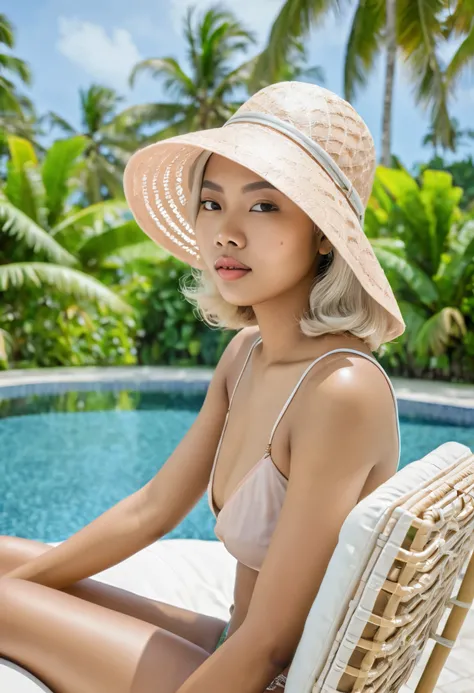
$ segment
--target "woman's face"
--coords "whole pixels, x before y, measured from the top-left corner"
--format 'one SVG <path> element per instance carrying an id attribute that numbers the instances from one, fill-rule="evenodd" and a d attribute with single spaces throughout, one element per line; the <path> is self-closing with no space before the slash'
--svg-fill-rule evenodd
<path id="1" fill-rule="evenodd" d="M 207 164 L 202 185 L 201 202 L 195 226 L 196 236 L 203 262 L 213 277 L 223 298 L 233 305 L 245 306 L 256 305 L 292 289 L 302 282 L 311 284 L 314 277 L 319 253 L 325 254 L 331 250 L 330 244 L 314 226 L 309 217 L 293 202 L 269 183 L 244 167 L 218 155 L 212 155 Z M 251 269 L 245 272 L 217 270 L 216 265 L 223 256 L 234 259 Z"/>

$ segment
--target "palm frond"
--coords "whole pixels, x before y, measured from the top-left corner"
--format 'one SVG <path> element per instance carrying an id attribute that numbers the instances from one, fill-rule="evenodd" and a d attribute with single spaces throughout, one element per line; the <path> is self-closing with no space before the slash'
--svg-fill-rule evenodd
<path id="1" fill-rule="evenodd" d="M 217 100 L 220 99 L 228 93 L 232 93 L 237 88 L 247 84 L 255 68 L 257 62 L 258 56 L 256 56 L 239 65 L 233 70 L 224 76 L 213 93 L 213 100 Z"/>
<path id="2" fill-rule="evenodd" d="M 6 265 L 0 265 L 0 290 L 5 291 L 10 288 L 19 288 L 27 284 L 31 284 L 37 287 L 44 285 L 50 285 L 62 293 L 90 300 L 101 304 L 118 313 L 124 312 L 131 313 L 133 308 L 102 283 L 88 275 L 75 269 L 67 268 L 47 263 L 31 263 L 14 263 Z"/>
<path id="3" fill-rule="evenodd" d="M 33 166 L 28 163 L 26 163 L 23 170 L 24 175 L 28 183 L 29 189 L 31 196 L 31 202 L 34 207 L 34 214 L 30 215 L 32 218 L 41 228 L 46 229 L 48 226 L 48 214 L 46 192 L 41 174 L 38 166 Z"/>
<path id="4" fill-rule="evenodd" d="M 398 302 L 404 320 L 406 325 L 406 330 L 403 336 L 404 341 L 409 351 L 416 354 L 416 340 L 420 330 L 427 320 L 429 313 L 421 307 L 408 301 L 401 300 Z"/>
<path id="5" fill-rule="evenodd" d="M 95 161 L 94 170 L 101 187 L 104 185 L 112 198 L 119 199 L 124 197 L 123 186 L 123 168 L 119 161 L 115 164 L 108 161 L 106 157 L 102 156 L 98 156 Z"/>
<path id="6" fill-rule="evenodd" d="M 49 224 L 54 225 L 61 216 L 71 188 L 71 175 L 76 165 L 77 159 L 83 154 L 87 141 L 82 135 L 71 138 L 54 142 L 47 153 L 42 166 L 42 174 L 46 192 L 47 206 L 49 210 Z"/>
<path id="7" fill-rule="evenodd" d="M 168 57 L 166 58 L 152 58 L 141 61 L 134 66 L 130 76 L 130 86 L 134 87 L 136 77 L 143 72 L 149 72 L 152 77 L 162 77 L 167 78 L 165 84 L 167 84 L 169 89 L 176 88 L 180 93 L 193 94 L 195 90 L 193 81 L 183 70 L 177 61 L 173 58 Z"/>
<path id="8" fill-rule="evenodd" d="M 4 13 L 0 13 L 0 43 L 4 44 L 10 48 L 13 48 L 15 42 L 13 25 Z"/>
<path id="9" fill-rule="evenodd" d="M 420 357 L 426 357 L 431 355 L 438 356 L 442 355 L 453 339 L 460 339 L 466 332 L 466 327 L 463 315 L 457 308 L 451 307 L 446 307 L 441 310 L 429 318 L 422 326 L 415 341 L 415 348 Z"/>
<path id="10" fill-rule="evenodd" d="M 435 279 L 446 297 L 450 298 L 453 305 L 459 305 L 474 274 L 474 220 L 469 220 L 464 223 L 460 229 L 454 227 L 455 233 L 451 239 L 449 260 L 442 263 L 440 267 L 440 271 L 438 275 Z"/>
<path id="11" fill-rule="evenodd" d="M 421 302 L 428 306 L 434 304 L 438 299 L 438 291 L 436 286 L 429 276 L 414 264 L 396 254 L 391 252 L 385 248 L 374 245 L 374 251 L 385 272 L 393 272 L 419 297 Z"/>
<path id="12" fill-rule="evenodd" d="M 0 53 L 0 66 L 5 70 L 19 78 L 24 84 L 29 85 L 31 84 L 31 71 L 27 63 L 20 59 L 10 55 Z"/>
<path id="13" fill-rule="evenodd" d="M 256 89 L 261 82 L 271 83 L 279 73 L 285 63 L 292 48 L 291 39 L 305 37 L 318 20 L 322 20 L 331 11 L 339 12 L 342 4 L 348 4 L 343 0 L 286 0 L 276 19 L 273 24 L 267 46 L 260 55 L 250 82 L 250 89 Z"/>
<path id="14" fill-rule="evenodd" d="M 182 115 L 185 106 L 181 103 L 150 103 L 131 106 L 117 115 L 114 121 L 119 128 L 131 128 L 147 126 L 160 122 L 164 122 L 172 120 Z"/>
<path id="15" fill-rule="evenodd" d="M 365 86 L 375 65 L 375 61 L 381 49 L 386 17 L 385 0 L 373 0 L 369 2 L 358 2 L 353 19 L 348 41 L 347 40 L 344 65 L 344 98 L 351 102 L 356 95 L 357 88 Z"/>
<path id="16" fill-rule="evenodd" d="M 122 267 L 134 263 L 140 262 L 156 264 L 165 258 L 170 254 L 151 240 L 146 240 L 114 249 L 107 258 L 102 261 L 104 266 L 109 266 L 113 264 L 117 266 L 117 260 Z"/>
<path id="17" fill-rule="evenodd" d="M 189 115 L 185 115 L 187 116 L 159 130 L 145 136 L 139 141 L 142 147 L 146 146 L 155 142 L 179 135 L 184 134 L 190 130 L 189 123 L 190 122 Z"/>
<path id="18" fill-rule="evenodd" d="M 474 58 L 474 21 L 471 16 L 471 25 L 468 34 L 455 53 L 446 69 L 446 75 L 447 85 L 451 92 L 453 91 L 462 76 L 469 67 L 473 72 Z"/>
<path id="19" fill-rule="evenodd" d="M 84 264 L 90 264 L 93 260 L 95 264 L 99 263 L 105 258 L 116 253 L 114 252 L 126 246 L 131 246 L 138 243 L 143 243 L 144 239 L 144 233 L 135 221 L 131 220 L 119 226 L 107 230 L 102 233 L 87 240 L 79 249 L 79 253 L 81 260 Z"/>
<path id="20" fill-rule="evenodd" d="M 440 18 L 445 8 L 445 0 L 432 0 L 428 3 L 423 0 L 397 0 L 397 34 L 398 42 L 406 62 L 411 72 L 412 81 L 415 86 L 415 97 L 417 102 L 431 108 L 431 120 L 439 139 L 446 148 L 453 149 L 454 145 L 454 129 L 451 122 L 448 109 L 448 93 L 446 77 L 443 73 L 436 50 L 438 40 L 443 34 L 443 26 Z"/>
<path id="21" fill-rule="evenodd" d="M 403 240 L 397 238 L 379 237 L 377 238 L 370 238 L 370 242 L 373 247 L 380 249 L 384 249 L 402 258 L 405 250 L 405 245 Z"/>
<path id="22" fill-rule="evenodd" d="M 102 201 L 79 210 L 71 212 L 51 229 L 51 235 L 53 236 L 77 226 L 85 227 L 92 224 L 98 219 L 112 223 L 116 220 L 123 217 L 128 211 L 128 204 L 123 200 L 110 200 L 108 201 Z"/>
<path id="23" fill-rule="evenodd" d="M 68 136 L 73 136 L 78 134 L 76 129 L 62 117 L 54 112 L 53 111 L 49 111 L 41 117 L 40 121 L 51 129 L 58 128 L 62 132 Z"/>
<path id="24" fill-rule="evenodd" d="M 4 193 L 10 202 L 36 222 L 41 223 L 37 216 L 38 209 L 41 205 L 41 201 L 36 199 L 34 184 L 32 186 L 33 176 L 27 176 L 27 170 L 30 166 L 30 171 L 38 166 L 38 161 L 32 143 L 23 138 L 10 135 L 7 139 L 10 156 L 10 161 L 8 167 L 7 183 L 4 188 Z"/>
<path id="25" fill-rule="evenodd" d="M 14 84 L 5 78 L 5 76 L 0 75 L 0 109 L 3 114 L 14 114 L 18 117 L 22 117 L 22 107 L 19 95 L 17 93 Z"/>
<path id="26" fill-rule="evenodd" d="M 39 226 L 27 215 L 6 199 L 0 197 L 0 218 L 2 222 L 0 226 L 0 231 L 16 237 L 22 241 L 35 252 L 42 251 L 54 262 L 66 265 L 72 265 L 77 263 L 77 260 L 71 255 L 60 245 L 43 229 Z"/>
<path id="27" fill-rule="evenodd" d="M 114 115 L 119 103 L 123 101 L 123 97 L 118 94 L 114 89 L 95 84 L 84 90 L 80 90 L 81 114 L 81 119 L 87 134 L 91 139 L 95 139 L 96 134 L 99 133 L 102 127 L 107 124 Z"/>
<path id="28" fill-rule="evenodd" d="M 198 61 L 198 49 L 193 25 L 192 21 L 195 9 L 195 6 L 188 6 L 183 23 L 185 40 L 188 50 L 188 57 L 190 65 L 195 69 L 196 69 Z"/>
<path id="29" fill-rule="evenodd" d="M 474 0 L 458 0 L 452 8 L 451 12 L 447 16 L 444 23 L 444 36 L 447 38 L 454 36 L 464 35 L 470 32 L 474 15 Z"/>
<path id="30" fill-rule="evenodd" d="M 26 162 L 36 165 L 38 162 L 32 143 L 23 138 L 11 135 L 7 138 L 12 166 L 15 170 L 20 171 Z"/>

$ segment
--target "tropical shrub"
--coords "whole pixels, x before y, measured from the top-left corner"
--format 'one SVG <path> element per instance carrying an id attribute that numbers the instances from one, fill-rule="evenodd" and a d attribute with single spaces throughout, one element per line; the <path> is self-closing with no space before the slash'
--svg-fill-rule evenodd
<path id="1" fill-rule="evenodd" d="M 0 324 L 4 325 L 11 339 L 11 346 L 8 360 L 17 368 L 71 366 L 96 366 L 131 365 L 136 363 L 136 353 L 135 342 L 138 325 L 135 319 L 129 315 L 123 316 L 107 311 L 104 307 L 91 305 L 86 306 L 73 302 L 58 292 L 49 290 L 43 295 L 35 289 L 22 290 L 22 304 L 15 301 L 4 303 L 0 312 Z M 0 358 L 0 368 L 7 368 L 7 359 Z"/>
<path id="2" fill-rule="evenodd" d="M 85 144 L 84 138 L 76 137 L 55 142 L 40 163 L 31 144 L 22 138 L 10 136 L 8 140 L 11 155 L 6 182 L 0 193 L 0 290 L 2 310 L 0 314 L 0 359 L 4 367 L 17 358 L 25 365 L 81 365 L 93 362 L 94 355 L 103 363 L 124 362 L 134 362 L 133 344 L 129 343 L 135 329 L 135 321 L 123 327 L 124 317 L 131 316 L 133 308 L 121 297 L 118 279 L 113 263 L 109 269 L 111 255 L 119 255 L 133 246 L 143 248 L 134 256 L 151 252 L 143 241 L 144 235 L 130 216 L 124 201 L 108 201 L 82 208 L 71 202 L 77 189 L 77 174 L 83 164 L 81 157 Z M 109 344 L 107 336 L 96 337 L 107 314 L 114 343 Z M 24 338 L 28 328 L 34 333 L 34 340 Z M 42 324 L 54 324 L 54 330 L 43 329 Z M 115 353 L 114 342 L 123 352 Z"/>
<path id="3" fill-rule="evenodd" d="M 407 327 L 403 336 L 386 347 L 385 361 L 394 370 L 404 375 L 421 377 L 430 374 L 437 377 L 462 380 L 467 378 L 474 365 L 468 358 L 459 360 L 458 355 L 464 352 L 474 325 L 474 316 L 469 298 L 474 275 L 474 221 L 468 216 L 463 216 L 458 206 L 463 190 L 452 185 L 452 176 L 445 172 L 425 170 L 421 177 L 421 185 L 403 169 L 393 170 L 379 167 L 366 218 L 366 231 L 397 296 Z"/>
<path id="4" fill-rule="evenodd" d="M 145 364 L 166 364 L 178 366 L 191 366 L 198 365 L 215 366 L 225 348 L 235 332 L 209 328 L 195 313 L 193 306 L 187 302 L 179 291 L 179 283 L 182 277 L 189 272 L 189 268 L 171 255 L 157 265 L 147 274 L 143 274 L 136 279 L 128 294 L 128 300 L 137 308 L 141 327 L 136 344 L 139 363 Z"/>
<path id="5" fill-rule="evenodd" d="M 474 209 L 474 159 L 471 154 L 465 159 L 449 163 L 440 156 L 436 156 L 426 164 L 420 164 L 420 171 L 427 169 L 436 170 L 445 170 L 453 176 L 453 183 L 463 189 L 463 194 L 460 203 L 461 209 L 470 210 Z"/>

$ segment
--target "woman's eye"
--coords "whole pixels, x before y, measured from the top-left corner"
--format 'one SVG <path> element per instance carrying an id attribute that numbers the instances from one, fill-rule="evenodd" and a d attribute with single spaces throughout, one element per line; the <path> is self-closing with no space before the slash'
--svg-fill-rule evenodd
<path id="1" fill-rule="evenodd" d="M 207 211 L 216 211 L 216 210 L 220 209 L 220 205 L 216 202 L 211 200 L 201 200 L 201 207 Z"/>
<path id="2" fill-rule="evenodd" d="M 263 202 L 254 205 L 250 210 L 254 210 L 258 212 L 267 212 L 278 211 L 278 210 L 277 206 L 271 203 Z M 261 209 L 256 209 L 256 208 L 260 208 Z"/>

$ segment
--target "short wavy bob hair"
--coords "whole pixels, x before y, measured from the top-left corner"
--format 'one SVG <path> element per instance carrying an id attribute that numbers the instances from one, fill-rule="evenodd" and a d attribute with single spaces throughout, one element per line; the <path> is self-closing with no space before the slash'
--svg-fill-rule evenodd
<path id="1" fill-rule="evenodd" d="M 362 287 L 352 271 L 337 251 L 333 249 L 329 254 L 321 257 L 309 298 L 309 307 L 300 320 L 301 332 L 310 338 L 332 333 L 349 333 L 363 340 L 373 352 L 379 350 L 388 331 L 389 315 Z M 181 278 L 180 287 L 183 296 L 196 307 L 199 315 L 209 326 L 227 329 L 238 329 L 258 323 L 252 306 L 236 306 L 224 300 L 211 276 L 210 271 L 191 268 L 191 273 Z"/>

